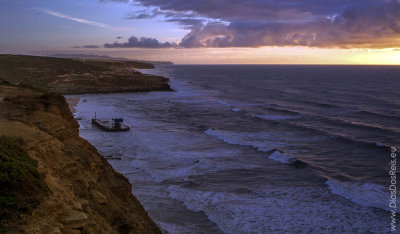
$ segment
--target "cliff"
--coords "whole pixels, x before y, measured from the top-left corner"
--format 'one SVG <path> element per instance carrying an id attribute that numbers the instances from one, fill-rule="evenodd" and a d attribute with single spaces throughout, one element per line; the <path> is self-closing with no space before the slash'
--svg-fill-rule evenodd
<path id="1" fill-rule="evenodd" d="M 0 166 L 9 170 L 2 171 L 1 178 L 8 178 L 9 182 L 2 179 L 1 183 L 16 183 L 21 186 L 2 187 L 0 197 L 2 209 L 1 225 L 3 230 L 12 233 L 160 233 L 158 228 L 138 201 L 132 194 L 129 181 L 113 169 L 102 156 L 98 154 L 97 150 L 85 140 L 79 137 L 78 126 L 71 113 L 64 97 L 56 94 L 47 94 L 37 91 L 12 85 L 0 80 L 0 133 L 3 137 L 0 144 L 7 152 L 1 154 Z M 7 159 L 7 153 L 18 154 L 23 161 L 18 162 Z M 28 169 L 27 175 L 19 173 L 18 180 L 7 173 L 14 173 Z M 35 188 L 42 192 L 35 194 L 31 191 L 21 191 L 25 188 Z M 19 139 L 9 141 L 3 139 Z"/>
<path id="2" fill-rule="evenodd" d="M 50 91 L 62 94 L 106 93 L 125 92 L 160 91 L 170 91 L 169 79 L 159 76 L 142 74 L 134 69 L 141 68 L 154 68 L 154 64 L 134 61 L 102 60 L 70 59 L 32 56 L 14 55 L 0 55 L 0 77 L 14 84 L 23 84 L 43 88 Z"/>

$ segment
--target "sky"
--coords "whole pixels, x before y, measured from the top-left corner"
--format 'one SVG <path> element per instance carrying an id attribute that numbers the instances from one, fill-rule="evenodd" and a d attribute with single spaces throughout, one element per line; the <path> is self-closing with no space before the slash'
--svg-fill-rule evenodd
<path id="1" fill-rule="evenodd" d="M 72 53 L 105 55 L 135 59 L 171 61 L 178 64 L 391 64 L 400 65 L 400 2 L 396 0 L 168 0 L 0 0 L 0 53 L 44 55 L 58 53 Z"/>

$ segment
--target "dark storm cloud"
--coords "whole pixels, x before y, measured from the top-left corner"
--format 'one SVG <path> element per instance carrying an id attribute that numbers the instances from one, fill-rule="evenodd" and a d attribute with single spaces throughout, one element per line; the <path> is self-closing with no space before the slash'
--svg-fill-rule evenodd
<path id="1" fill-rule="evenodd" d="M 324 16 L 333 14 L 337 14 L 341 12 L 350 5 L 356 6 L 368 3 L 380 3 L 387 2 L 387 0 L 354 0 L 350 1 L 346 0 L 304 0 L 300 1 L 296 0 L 249 0 L 245 1 L 241 0 L 194 0 L 190 1 L 184 0 L 171 0 L 167 1 L 163 0 L 135 0 L 145 6 L 153 6 L 158 7 L 162 10 L 181 11 L 193 11 L 208 17 L 216 19 L 235 20 L 235 19 L 248 20 L 263 20 L 268 19 L 272 20 L 281 19 L 302 19 L 305 17 Z"/>
<path id="2" fill-rule="evenodd" d="M 169 22 L 173 22 L 183 26 L 184 29 L 196 30 L 200 30 L 202 28 L 203 24 L 203 20 L 201 19 L 197 19 L 179 18 L 174 18 L 172 19 L 168 19 L 165 21 Z"/>
<path id="3" fill-rule="evenodd" d="M 182 41 L 182 46 L 189 47 L 236 47 L 248 46 L 252 47 L 274 45 L 282 46 L 293 45 L 320 47 L 373 47 L 378 48 L 393 47 L 397 47 L 399 42 L 392 39 L 400 34 L 400 4 L 395 1 L 381 5 L 366 5 L 362 7 L 350 7 L 345 9 L 343 13 L 332 18 L 321 18 L 308 22 L 276 22 L 242 21 L 238 20 L 232 22 L 228 25 L 222 24 L 207 24 L 199 30 L 194 30 L 184 37 Z"/>
<path id="4" fill-rule="evenodd" d="M 378 48 L 399 47 L 400 43 L 398 39 L 400 35 L 400 4 L 395 0 L 305 0 L 301 1 L 291 0 L 228 0 L 172 0 L 168 1 L 160 0 L 136 0 L 136 2 L 149 7 L 157 7 L 157 14 L 153 11 L 152 15 L 163 15 L 166 21 L 175 22 L 187 29 L 191 30 L 182 40 L 180 47 L 248 47 L 271 46 L 289 46 L 336 47 Z M 203 20 L 199 19 L 200 15 Z"/>
<path id="5" fill-rule="evenodd" d="M 103 46 L 106 48 L 168 48 L 173 47 L 176 45 L 175 44 L 167 42 L 163 43 L 159 42 L 157 39 L 144 37 L 138 38 L 134 36 L 133 36 L 128 39 L 128 42 L 123 43 L 115 42 L 111 44 L 112 43 L 107 43 Z"/>

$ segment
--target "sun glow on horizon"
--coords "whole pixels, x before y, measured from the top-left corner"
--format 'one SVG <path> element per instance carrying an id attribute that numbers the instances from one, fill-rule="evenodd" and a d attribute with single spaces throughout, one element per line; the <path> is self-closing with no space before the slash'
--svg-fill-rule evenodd
<path id="1" fill-rule="evenodd" d="M 366 53 L 362 53 L 354 56 L 354 57 L 350 60 L 356 64 L 379 65 L 400 65 L 400 50 L 396 49 L 391 49 L 373 50 L 371 51 Z"/>
<path id="2" fill-rule="evenodd" d="M 285 1 L 264 0 L 232 1 L 227 5 L 220 1 L 186 1 L 183 7 L 178 1 L 155 1 L 150 5 L 144 0 L 99 0 L 74 2 L 63 0 L 56 1 L 48 0 L 24 0 L 12 1 L 0 0 L 0 13 L 1 17 L 0 30 L 0 53 L 41 55 L 54 54 L 75 54 L 79 53 L 120 57 L 143 60 L 154 60 L 171 61 L 177 64 L 333 64 L 400 65 L 400 34 L 394 22 L 400 22 L 400 0 L 375 0 L 377 4 L 369 4 L 369 1 L 335 1 L 334 5 L 326 1 L 293 1 L 292 5 Z"/>
<path id="3" fill-rule="evenodd" d="M 86 50 L 88 49 L 59 51 L 63 53 L 84 53 L 102 55 L 107 55 L 117 57 L 124 57 L 132 59 L 138 59 L 164 61 L 171 61 L 177 64 L 311 64 L 338 64 L 349 65 L 353 64 L 358 65 L 400 65 L 400 50 L 394 48 L 382 49 L 344 49 L 322 48 L 298 47 L 263 47 L 259 48 L 208 48 L 186 49 L 100 49 Z"/>

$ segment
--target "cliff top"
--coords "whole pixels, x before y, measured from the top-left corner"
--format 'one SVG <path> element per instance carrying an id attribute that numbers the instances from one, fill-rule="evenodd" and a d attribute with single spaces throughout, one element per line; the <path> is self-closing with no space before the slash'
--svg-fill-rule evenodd
<path id="1" fill-rule="evenodd" d="M 65 94 L 98 93 L 125 92 L 150 91 L 164 91 L 171 90 L 168 83 L 168 79 L 160 76 L 148 75 L 143 74 L 135 70 L 139 68 L 154 68 L 154 64 L 134 61 L 106 60 L 93 60 L 45 57 L 18 55 L 0 55 L 0 77 L 14 84 L 23 84 L 36 87 L 40 87 L 50 91 Z"/>
<path id="2" fill-rule="evenodd" d="M 149 61 L 134 59 L 121 58 L 117 58 L 109 56 L 102 55 L 82 54 L 51 54 L 53 55 L 49 55 L 49 57 L 64 58 L 86 59 L 99 60 L 112 60 L 129 61 L 145 63 L 149 63 L 155 65 L 172 65 L 173 63 L 169 61 Z"/>

